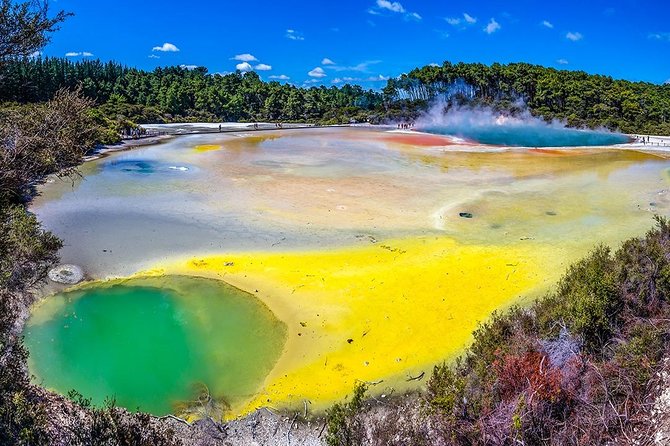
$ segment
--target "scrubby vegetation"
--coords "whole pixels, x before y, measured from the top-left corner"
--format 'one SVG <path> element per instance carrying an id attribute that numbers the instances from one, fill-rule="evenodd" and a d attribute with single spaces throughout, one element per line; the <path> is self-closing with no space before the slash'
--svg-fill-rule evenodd
<path id="1" fill-rule="evenodd" d="M 670 345 L 670 221 L 659 217 L 655 228 L 644 237 L 628 240 L 614 253 L 600 245 L 586 257 L 569 268 L 554 290 L 529 308 L 515 307 L 503 313 L 496 313 L 476 330 L 471 347 L 455 363 L 436 366 L 427 384 L 427 391 L 415 404 L 416 417 L 397 422 L 401 414 L 382 419 L 366 416 L 361 404 L 336 405 L 330 413 L 332 436 L 328 437 L 331 445 L 365 444 L 540 445 L 630 444 L 635 436 L 647 441 L 650 435 L 649 414 L 663 359 Z M 360 401 L 360 389 L 353 400 Z"/>

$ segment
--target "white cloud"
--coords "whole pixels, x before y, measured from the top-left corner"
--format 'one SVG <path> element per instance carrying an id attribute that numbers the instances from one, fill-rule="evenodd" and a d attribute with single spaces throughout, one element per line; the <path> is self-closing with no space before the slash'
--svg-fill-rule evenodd
<path id="1" fill-rule="evenodd" d="M 267 71 L 272 70 L 272 66 L 263 63 L 259 63 L 261 64 L 257 64 L 254 68 L 257 70 L 262 71 Z"/>
<path id="2" fill-rule="evenodd" d="M 275 75 L 269 76 L 270 79 L 283 80 L 288 80 L 291 78 L 283 74 L 280 75 Z"/>
<path id="3" fill-rule="evenodd" d="M 35 51 L 28 56 L 30 58 L 37 58 L 41 57 L 43 53 L 40 51 Z"/>
<path id="4" fill-rule="evenodd" d="M 253 67 L 247 62 L 242 62 L 236 65 L 236 70 L 238 70 L 244 72 L 252 71 L 253 69 Z"/>
<path id="5" fill-rule="evenodd" d="M 317 67 L 307 73 L 311 77 L 318 78 L 322 78 L 327 76 L 327 75 L 324 70 L 320 67 Z"/>
<path id="6" fill-rule="evenodd" d="M 561 65 L 565 65 L 569 64 L 569 61 L 566 59 L 561 58 L 563 59 L 558 59 L 556 62 Z"/>
<path id="7" fill-rule="evenodd" d="M 382 9 L 386 9 L 390 11 L 399 13 L 403 13 L 405 12 L 405 8 L 398 2 L 393 2 L 386 0 L 377 0 L 376 3 L 378 7 Z"/>
<path id="8" fill-rule="evenodd" d="M 540 24 L 547 28 L 552 29 L 554 28 L 554 25 L 550 22 L 547 20 L 543 20 Z"/>
<path id="9" fill-rule="evenodd" d="M 94 56 L 94 54 L 90 52 L 85 51 L 83 52 L 67 52 L 65 55 L 65 57 L 90 57 Z"/>
<path id="10" fill-rule="evenodd" d="M 407 20 L 414 20 L 418 21 L 422 19 L 421 15 L 416 12 L 407 11 L 401 3 L 396 1 L 384 0 L 376 0 L 376 6 L 368 9 L 368 13 L 375 15 L 380 15 L 382 11 L 391 11 L 389 12 L 404 14 L 404 18 Z"/>
<path id="11" fill-rule="evenodd" d="M 305 40 L 303 36 L 298 32 L 292 29 L 287 29 L 286 32 L 286 37 L 289 39 L 294 40 L 301 41 Z"/>
<path id="12" fill-rule="evenodd" d="M 335 62 L 328 58 L 324 58 L 321 62 L 322 65 L 335 65 Z"/>
<path id="13" fill-rule="evenodd" d="M 581 33 L 577 32 L 569 32 L 566 34 L 566 38 L 572 41 L 578 41 L 583 39 L 583 35 Z"/>
<path id="14" fill-rule="evenodd" d="M 499 23 L 493 18 L 491 18 L 484 30 L 487 34 L 491 34 L 501 29 L 501 27 Z"/>
<path id="15" fill-rule="evenodd" d="M 445 18 L 448 24 L 452 25 L 453 26 L 457 26 L 462 24 L 465 25 L 471 25 L 477 22 L 477 18 L 476 18 L 472 16 L 467 13 L 463 13 L 462 18 L 458 17 L 449 17 Z"/>
<path id="16" fill-rule="evenodd" d="M 154 54 L 150 54 L 148 57 L 148 58 L 153 59 L 160 59 L 160 56 Z"/>
<path id="17" fill-rule="evenodd" d="M 372 65 L 377 64 L 381 62 L 380 60 L 374 60 L 370 61 L 365 61 L 353 66 L 346 66 L 332 65 L 326 66 L 327 69 L 331 69 L 339 72 L 343 71 L 347 71 L 368 72 L 369 70 L 369 66 Z"/>
<path id="18" fill-rule="evenodd" d="M 152 51 L 169 52 L 176 52 L 180 51 L 178 47 L 171 43 L 170 43 L 165 42 L 162 46 L 157 46 L 153 47 Z"/>
<path id="19" fill-rule="evenodd" d="M 199 65 L 191 65 L 181 64 L 180 67 L 187 70 L 193 70 L 199 67 L 197 66 Z"/>
<path id="20" fill-rule="evenodd" d="M 245 54 L 238 54 L 231 58 L 231 60 L 235 60 L 243 62 L 248 62 L 257 61 L 258 59 L 254 56 L 248 53 L 243 53 Z"/>
<path id="21" fill-rule="evenodd" d="M 369 77 L 365 80 L 368 81 L 385 81 L 389 80 L 389 78 L 388 76 L 378 75 L 376 76 Z"/>
<path id="22" fill-rule="evenodd" d="M 440 65 L 436 63 L 432 62 L 434 63 L 430 63 L 429 66 L 434 67 L 439 67 Z"/>

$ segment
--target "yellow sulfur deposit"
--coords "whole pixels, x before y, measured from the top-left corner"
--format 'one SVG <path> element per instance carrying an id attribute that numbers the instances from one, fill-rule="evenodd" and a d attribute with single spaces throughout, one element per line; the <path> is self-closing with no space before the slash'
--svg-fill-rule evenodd
<path id="1" fill-rule="evenodd" d="M 417 383 L 408 384 L 407 377 L 430 373 L 432 365 L 457 354 L 470 339 L 476 324 L 490 316 L 491 312 L 526 297 L 535 295 L 554 279 L 546 272 L 563 270 L 548 260 L 557 258 L 557 248 L 535 244 L 531 241 L 520 242 L 513 246 L 483 246 L 461 245 L 451 239 L 430 237 L 403 240 L 381 241 L 361 236 L 365 246 L 323 252 L 251 253 L 197 258 L 160 265 L 144 274 L 184 274 L 218 278 L 256 295 L 289 327 L 288 340 L 283 354 L 259 391 L 245 407 L 233 408 L 234 414 L 244 413 L 261 406 L 303 405 L 303 400 L 310 401 L 312 410 L 322 408 L 350 393 L 357 380 L 372 382 L 384 380 L 375 390 L 402 390 Z"/>
<path id="2" fill-rule="evenodd" d="M 195 152 L 205 152 L 214 151 L 222 149 L 222 145 L 215 145 L 209 144 L 211 145 L 199 145 L 194 147 Z"/>

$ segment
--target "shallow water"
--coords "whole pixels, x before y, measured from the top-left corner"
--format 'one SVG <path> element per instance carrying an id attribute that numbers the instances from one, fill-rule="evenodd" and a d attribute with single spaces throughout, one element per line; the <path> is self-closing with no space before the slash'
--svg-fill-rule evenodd
<path id="1" fill-rule="evenodd" d="M 582 130 L 558 127 L 554 127 L 547 125 L 521 125 L 494 125 L 466 126 L 454 125 L 428 126 L 420 130 L 430 133 L 457 136 L 477 143 L 493 145 L 525 147 L 570 147 L 603 146 L 627 143 L 630 139 L 625 135 L 603 131 Z"/>
<path id="2" fill-rule="evenodd" d="M 141 278 L 103 284 L 53 296 L 35 310 L 26 327 L 25 342 L 31 353 L 30 366 L 32 373 L 47 387 L 63 393 L 75 389 L 98 406 L 109 397 L 128 409 L 147 411 L 159 415 L 176 412 L 185 413 L 204 388 L 218 401 L 235 406 L 249 398 L 259 387 L 281 353 L 285 338 L 285 325 L 275 319 L 271 312 L 254 297 L 219 281 L 175 276 L 159 278 Z"/>
<path id="3" fill-rule="evenodd" d="M 236 381 L 240 372 L 213 365 L 221 374 L 209 384 L 212 388 L 225 377 L 241 389 L 232 416 L 264 404 L 321 407 L 349 393 L 356 380 L 385 381 L 374 390 L 379 393 L 421 384 L 406 381 L 407 374 L 429 373 L 433 364 L 458 353 L 469 340 L 472 330 L 494 310 L 535 297 L 547 291 L 568 265 L 599 242 L 615 245 L 629 237 L 641 234 L 653 224 L 653 214 L 670 215 L 670 162 L 663 153 L 645 153 L 623 148 L 517 149 L 469 143 L 438 135 L 391 132 L 370 127 L 183 136 L 160 145 L 120 152 L 84 165 L 81 180 L 48 183 L 31 208 L 46 226 L 66 242 L 61 252 L 63 262 L 82 265 L 92 279 L 151 274 L 160 280 L 170 274 L 201 276 L 226 281 L 258 297 L 286 326 L 286 345 L 275 366 L 246 387 Z M 218 339 L 219 327 L 215 324 L 199 332 L 200 339 Z M 74 387 L 95 390 L 96 385 L 81 377 L 67 381 Z M 205 353 L 217 352 L 218 346 L 207 344 Z M 36 373 L 46 381 L 53 371 Z M 178 301 L 190 308 L 187 298 Z M 182 296 L 194 294 L 185 288 Z"/>

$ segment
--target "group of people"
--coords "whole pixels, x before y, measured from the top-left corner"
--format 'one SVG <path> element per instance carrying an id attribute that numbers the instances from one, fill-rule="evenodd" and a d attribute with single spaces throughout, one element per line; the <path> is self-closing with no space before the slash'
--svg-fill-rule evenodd
<path id="1" fill-rule="evenodd" d="M 397 126 L 398 129 L 410 129 L 414 127 L 414 123 L 412 122 L 406 122 L 402 123 L 398 123 Z"/>
<path id="2" fill-rule="evenodd" d="M 283 124 L 280 122 L 278 122 L 274 124 L 276 128 L 283 128 Z M 259 124 L 256 122 L 254 122 L 253 125 L 253 129 L 255 130 L 259 130 Z M 223 125 L 219 124 L 218 129 L 219 132 L 222 132 L 222 126 Z"/>
<path id="3" fill-rule="evenodd" d="M 641 142 L 645 145 L 649 144 L 650 145 L 654 145 L 654 143 L 650 141 L 650 136 L 647 136 L 643 135 L 641 136 L 636 136 L 635 138 L 637 142 Z M 663 138 L 662 140 L 661 138 L 660 142 L 657 140 L 655 145 L 660 146 L 666 146 L 668 145 Z"/>

